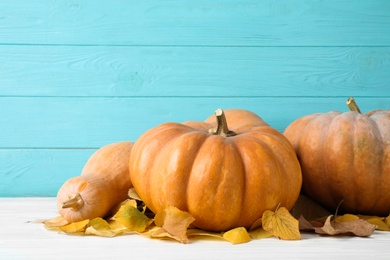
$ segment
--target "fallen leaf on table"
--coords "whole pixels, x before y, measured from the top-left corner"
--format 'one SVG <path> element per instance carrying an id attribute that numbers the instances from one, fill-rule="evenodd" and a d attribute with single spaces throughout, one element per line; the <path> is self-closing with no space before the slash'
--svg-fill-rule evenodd
<path id="1" fill-rule="evenodd" d="M 298 220 L 294 218 L 286 208 L 282 207 L 275 212 L 270 210 L 266 210 L 263 214 L 262 219 L 262 223 L 263 229 L 269 232 L 273 235 L 281 239 L 286 240 L 301 240 L 301 235 L 299 229 L 299 224 Z"/>
<path id="2" fill-rule="evenodd" d="M 46 228 L 50 229 L 59 230 L 60 230 L 59 227 L 64 226 L 70 223 L 61 216 L 58 216 L 44 221 L 43 222 Z"/>
<path id="3" fill-rule="evenodd" d="M 144 232 L 148 226 L 152 223 L 152 220 L 147 217 L 135 207 L 134 206 L 134 205 L 125 204 L 120 207 L 120 208 L 118 212 L 112 217 L 112 220 L 117 221 L 122 224 L 129 229 L 133 231 L 140 232 Z"/>
<path id="4" fill-rule="evenodd" d="M 345 222 L 357 220 L 359 219 L 359 216 L 358 216 L 351 214 L 343 214 L 345 215 L 337 216 L 335 219 L 336 222 Z"/>
<path id="5" fill-rule="evenodd" d="M 251 240 L 250 236 L 247 231 L 244 227 L 237 227 L 239 228 L 235 228 L 228 231 L 223 234 L 223 238 L 233 244 L 237 244 L 249 242 Z"/>
<path id="6" fill-rule="evenodd" d="M 362 237 L 367 237 L 371 235 L 376 229 L 376 225 L 373 225 L 362 219 L 353 220 L 351 221 L 339 222 L 335 221 L 331 221 L 332 215 L 326 219 L 323 227 L 314 227 L 315 232 L 319 234 L 330 235 L 351 234 Z"/>
<path id="7" fill-rule="evenodd" d="M 89 219 L 85 219 L 87 220 L 84 220 L 67 224 L 67 225 L 61 226 L 58 228 L 62 231 L 69 234 L 74 234 L 84 232 L 89 222 Z"/>
<path id="8" fill-rule="evenodd" d="M 90 235 L 94 235 L 106 237 L 112 237 L 117 235 L 123 233 L 126 228 L 126 227 L 123 226 L 119 228 L 113 229 L 107 221 L 101 218 L 96 218 L 91 220 L 88 224 L 88 226 L 85 231 L 85 234 Z"/>
<path id="9" fill-rule="evenodd" d="M 251 230 L 249 232 L 250 236 L 254 239 L 263 239 L 272 237 L 273 235 L 269 232 L 265 230 L 261 227 L 259 228 L 255 228 L 257 229 Z"/>
<path id="10" fill-rule="evenodd" d="M 151 237 L 161 237 L 159 238 L 168 237 L 174 239 L 182 243 L 187 243 L 189 242 L 188 238 L 186 234 L 188 228 L 191 223 L 195 220 L 188 212 L 182 211 L 172 206 L 170 206 L 163 211 L 156 214 L 154 219 L 155 225 L 161 228 L 151 233 Z"/>
<path id="11" fill-rule="evenodd" d="M 377 230 L 386 231 L 390 231 L 390 227 L 389 226 L 384 220 L 384 218 L 376 217 L 371 217 L 373 218 L 368 218 L 366 221 L 369 223 L 377 226 L 376 228 Z"/>

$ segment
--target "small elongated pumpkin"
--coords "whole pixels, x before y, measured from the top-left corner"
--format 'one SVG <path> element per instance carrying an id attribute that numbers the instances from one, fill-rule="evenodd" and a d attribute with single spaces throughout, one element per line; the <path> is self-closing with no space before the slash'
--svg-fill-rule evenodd
<path id="1" fill-rule="evenodd" d="M 57 205 L 59 213 L 69 222 L 74 222 L 97 217 L 105 217 L 113 207 L 128 197 L 128 190 L 132 187 L 129 174 L 129 158 L 133 143 L 125 141 L 107 145 L 97 150 L 88 160 L 82 170 L 81 175 L 71 178 L 64 183 L 57 193 Z"/>
<path id="2" fill-rule="evenodd" d="M 346 101 L 352 111 L 343 113 L 336 111 L 307 115 L 296 120 L 289 125 L 284 132 L 285 136 L 289 139 L 296 151 L 302 168 L 303 176 L 303 192 L 313 199 L 334 211 L 340 203 L 340 211 L 348 213 L 356 213 L 378 215 L 388 215 L 390 211 L 390 111 L 373 111 L 362 115 L 352 97 Z"/>
<path id="3" fill-rule="evenodd" d="M 235 132 L 229 130 L 223 110 L 218 109 L 216 113 L 218 123 L 216 129 L 211 124 L 207 130 L 178 123 L 164 123 L 149 130 L 139 137 L 135 143 L 131 154 L 129 163 L 131 179 L 135 189 L 146 205 L 155 213 L 161 212 L 169 206 L 174 206 L 189 213 L 195 218 L 194 225 L 199 228 L 207 230 L 218 231 L 228 230 L 237 227 L 243 227 L 250 228 L 255 221 L 260 218 L 265 210 L 269 209 L 273 210 L 279 206 L 291 208 L 294 204 L 300 192 L 302 179 L 300 166 L 293 148 L 286 138 L 279 132 L 269 126 L 259 126 Z"/>

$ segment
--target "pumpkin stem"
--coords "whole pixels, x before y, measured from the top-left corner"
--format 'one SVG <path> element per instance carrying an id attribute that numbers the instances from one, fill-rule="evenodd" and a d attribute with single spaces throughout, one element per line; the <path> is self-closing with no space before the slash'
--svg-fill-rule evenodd
<path id="1" fill-rule="evenodd" d="M 361 113 L 361 112 L 358 106 L 353 97 L 351 97 L 347 99 L 346 103 L 348 107 L 351 110 L 349 111 L 354 111 L 360 113 Z"/>
<path id="2" fill-rule="evenodd" d="M 69 196 L 68 200 L 62 203 L 62 208 L 73 208 L 75 210 L 80 209 L 84 203 L 84 202 L 80 194 L 78 193 L 76 194 L 72 194 L 74 195 Z"/>
<path id="3" fill-rule="evenodd" d="M 218 135 L 226 137 L 232 136 L 236 135 L 236 133 L 232 131 L 229 130 L 224 112 L 222 109 L 217 109 L 215 112 L 216 117 L 217 121 L 217 127 L 209 130 L 209 133 L 214 135 Z"/>

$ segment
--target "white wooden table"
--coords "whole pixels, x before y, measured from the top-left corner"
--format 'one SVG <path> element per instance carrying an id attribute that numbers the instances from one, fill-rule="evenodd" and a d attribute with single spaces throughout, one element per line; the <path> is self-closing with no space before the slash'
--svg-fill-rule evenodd
<path id="1" fill-rule="evenodd" d="M 191 239 L 189 244 L 182 244 L 170 241 L 149 239 L 138 235 L 128 235 L 109 238 L 90 236 L 74 236 L 61 234 L 46 230 L 42 224 L 38 224 L 34 221 L 41 219 L 46 219 L 57 216 L 55 198 L 0 198 L 0 259 L 140 259 L 202 259 L 333 259 L 390 259 L 390 232 L 384 232 L 376 231 L 370 238 L 362 238 L 345 236 L 339 237 L 325 237 L 304 233 L 301 241 L 284 241 L 273 238 L 252 241 L 244 244 L 234 245 L 224 241 L 205 239 Z"/>

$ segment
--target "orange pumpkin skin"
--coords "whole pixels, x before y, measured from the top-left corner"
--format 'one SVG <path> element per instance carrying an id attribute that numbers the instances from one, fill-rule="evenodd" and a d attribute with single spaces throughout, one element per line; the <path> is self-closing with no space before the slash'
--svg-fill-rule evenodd
<path id="1" fill-rule="evenodd" d="M 276 130 L 268 126 L 256 127 L 236 135 L 227 137 L 211 134 L 205 130 L 178 123 L 164 123 L 145 132 L 135 143 L 131 154 L 129 163 L 131 180 L 136 191 L 148 207 L 155 213 L 162 211 L 169 206 L 174 206 L 191 214 L 195 219 L 194 226 L 205 230 L 220 231 L 243 226 L 249 228 L 268 209 L 274 209 L 280 205 L 291 209 L 299 195 L 302 181 L 300 166 L 292 146 L 283 135 Z"/>
<path id="2" fill-rule="evenodd" d="M 375 111 L 365 114 L 361 114 L 357 112 L 348 112 L 344 113 L 333 111 L 328 113 L 308 115 L 298 119 L 288 126 L 284 133 L 296 150 L 302 168 L 303 178 L 303 192 L 315 200 L 334 211 L 341 201 L 339 210 L 344 212 L 379 215 L 388 215 L 390 211 L 390 111 Z"/>

